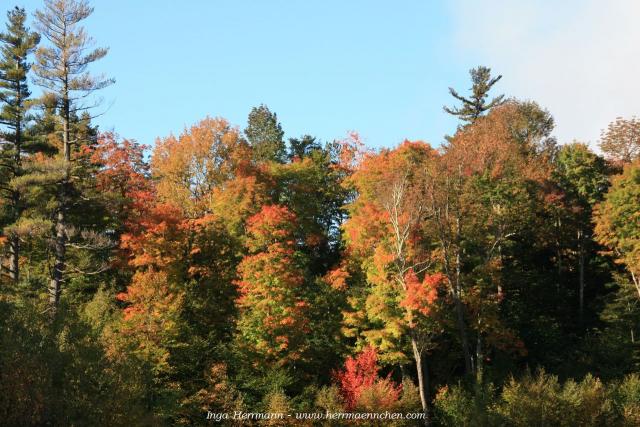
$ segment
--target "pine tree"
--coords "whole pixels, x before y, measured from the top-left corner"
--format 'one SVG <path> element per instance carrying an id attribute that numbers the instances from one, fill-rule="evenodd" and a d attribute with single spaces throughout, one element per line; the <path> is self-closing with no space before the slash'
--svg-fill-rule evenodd
<path id="1" fill-rule="evenodd" d="M 283 139 L 284 133 L 277 119 L 277 115 L 273 113 L 264 105 L 259 105 L 261 106 L 252 108 L 248 118 L 248 125 L 244 132 L 254 152 L 253 156 L 254 160 L 259 162 L 266 161 L 274 161 L 282 163 L 285 158 L 285 144 Z"/>
<path id="2" fill-rule="evenodd" d="M 454 89 L 450 87 L 449 92 L 453 97 L 462 102 L 462 107 L 451 107 L 444 106 L 444 111 L 458 117 L 463 121 L 467 123 L 472 123 L 481 116 L 492 108 L 502 104 L 504 101 L 504 95 L 497 96 L 487 103 L 488 94 L 491 89 L 502 77 L 501 75 L 491 78 L 491 68 L 479 66 L 470 70 L 470 73 L 473 85 L 471 89 L 472 93 L 470 97 L 466 97 L 461 95 Z"/>
<path id="3" fill-rule="evenodd" d="M 25 25 L 27 16 L 24 9 L 16 7 L 7 13 L 6 33 L 0 33 L 0 42 L 2 46 L 0 53 L 0 101 L 2 105 L 0 112 L 0 122 L 6 129 L 0 133 L 0 137 L 5 143 L 1 152 L 2 182 L 3 197 L 7 202 L 9 213 L 8 223 L 14 224 L 19 218 L 22 210 L 20 193 L 9 184 L 10 180 L 22 174 L 22 156 L 25 151 L 25 143 L 29 143 L 25 131 L 31 119 L 29 111 L 33 104 L 29 98 L 30 92 L 27 81 L 27 75 L 30 69 L 28 57 L 34 50 L 39 41 L 39 35 L 29 30 Z M 8 274 L 15 283 L 19 281 L 20 238 L 14 231 L 8 234 L 9 260 Z"/>
<path id="4" fill-rule="evenodd" d="M 51 275 L 49 289 L 49 300 L 51 309 L 54 314 L 58 304 L 62 282 L 64 281 L 66 256 L 66 245 L 68 237 L 67 211 L 71 203 L 71 167 L 73 159 L 72 150 L 83 143 L 74 131 L 72 117 L 97 105 L 86 105 L 82 101 L 94 92 L 112 84 L 114 80 L 99 76 L 91 76 L 87 70 L 89 65 L 105 56 L 109 50 L 104 48 L 89 49 L 93 41 L 79 24 L 94 11 L 85 0 L 45 0 L 44 9 L 36 12 L 37 28 L 50 45 L 37 49 L 34 67 L 36 77 L 34 81 L 55 97 L 62 126 L 62 155 L 61 164 L 65 174 L 58 186 L 58 204 L 55 220 L 55 241 L 54 246 L 55 260 Z"/>

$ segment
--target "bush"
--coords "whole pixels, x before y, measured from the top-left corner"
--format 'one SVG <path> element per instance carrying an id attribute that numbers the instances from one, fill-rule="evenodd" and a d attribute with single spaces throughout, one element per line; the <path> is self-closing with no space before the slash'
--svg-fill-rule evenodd
<path id="1" fill-rule="evenodd" d="M 610 394 L 616 417 L 617 424 L 624 426 L 636 426 L 640 425 L 640 376 L 637 374 L 630 374 L 621 383 L 612 385 Z"/>
<path id="2" fill-rule="evenodd" d="M 435 417 L 439 424 L 446 426 L 456 426 L 465 427 L 473 425 L 473 414 L 475 405 L 473 397 L 459 384 L 451 387 L 447 386 L 440 388 L 436 395 L 433 405 Z"/>
<path id="3" fill-rule="evenodd" d="M 512 426 L 586 426 L 607 425 L 606 421 L 610 415 L 610 403 L 606 395 L 605 388 L 599 380 L 589 375 L 580 383 L 570 380 L 562 386 L 556 376 L 546 374 L 542 369 L 535 377 L 528 374 L 520 382 L 512 378 L 504 387 L 499 402 L 494 406 L 493 410 L 500 420 L 500 424 Z"/>

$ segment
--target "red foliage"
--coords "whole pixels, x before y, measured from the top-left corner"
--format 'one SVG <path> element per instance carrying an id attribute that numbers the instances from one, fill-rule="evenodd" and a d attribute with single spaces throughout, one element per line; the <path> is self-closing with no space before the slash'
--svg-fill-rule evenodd
<path id="1" fill-rule="evenodd" d="M 149 171 L 148 166 L 144 159 L 144 152 L 148 147 L 126 139 L 119 142 L 113 133 L 105 133 L 100 135 L 97 144 L 91 153 L 91 161 L 100 168 L 97 174 L 97 189 L 107 195 L 110 202 L 109 208 L 125 223 L 129 223 L 136 214 L 143 212 L 153 199 L 152 185 L 147 176 Z"/>
<path id="2" fill-rule="evenodd" d="M 344 369 L 335 373 L 334 376 L 337 382 L 346 406 L 348 410 L 354 409 L 362 395 L 367 391 L 384 390 L 386 395 L 377 397 L 382 397 L 381 406 L 386 407 L 392 406 L 399 398 L 402 390 L 402 386 L 396 384 L 389 377 L 385 378 L 379 378 L 378 373 L 380 369 L 377 362 L 378 360 L 377 352 L 373 347 L 369 346 L 355 358 L 349 357 L 346 359 Z"/>

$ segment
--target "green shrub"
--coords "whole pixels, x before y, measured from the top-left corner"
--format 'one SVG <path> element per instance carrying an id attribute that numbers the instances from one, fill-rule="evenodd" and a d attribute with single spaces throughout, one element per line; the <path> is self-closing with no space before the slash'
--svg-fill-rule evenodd
<path id="1" fill-rule="evenodd" d="M 573 426 L 594 426 L 606 424 L 611 412 L 611 406 L 605 388 L 599 380 L 589 375 L 582 381 L 578 383 L 572 380 L 567 381 L 563 387 L 558 380 L 557 376 L 547 374 L 542 370 L 535 376 L 527 375 L 518 381 L 512 378 L 504 387 L 499 402 L 493 407 L 493 411 L 499 418 L 501 424 L 517 427 L 522 426 L 548 426 L 552 427 Z"/>
<path id="2" fill-rule="evenodd" d="M 465 427 L 474 425 L 473 422 L 474 403 L 472 395 L 465 390 L 460 384 L 449 387 L 447 386 L 442 387 L 437 393 L 433 403 L 435 417 L 439 424 L 446 426 L 456 426 Z"/>
<path id="3" fill-rule="evenodd" d="M 618 384 L 614 384 L 610 385 L 612 405 L 615 411 L 618 424 L 624 426 L 636 426 L 640 425 L 640 376 L 637 374 L 631 374 L 624 378 L 622 382 Z"/>

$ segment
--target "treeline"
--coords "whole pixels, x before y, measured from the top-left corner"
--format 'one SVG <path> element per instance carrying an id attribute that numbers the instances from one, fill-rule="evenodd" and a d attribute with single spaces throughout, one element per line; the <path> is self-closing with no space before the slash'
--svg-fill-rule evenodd
<path id="1" fill-rule="evenodd" d="M 0 222 L 3 253 L 0 281 L 0 417 L 2 425 L 205 425 L 207 412 L 425 412 L 424 425 L 637 425 L 640 421 L 639 349 L 636 337 L 640 312 L 640 120 L 618 118 L 602 133 L 599 155 L 583 143 L 557 144 L 552 115 L 536 103 L 488 94 L 500 79 L 484 66 L 471 70 L 472 90 L 468 96 L 449 89 L 458 105 L 444 110 L 460 118 L 460 126 L 439 146 L 409 140 L 392 149 L 368 150 L 354 132 L 343 140 L 324 142 L 308 135 L 286 140 L 277 116 L 264 105 L 253 108 L 243 130 L 221 118 L 205 118 L 178 134 L 157 139 L 152 148 L 97 129 L 95 93 L 115 81 L 88 71 L 108 50 L 94 47 L 81 23 L 94 11 L 84 0 L 46 0 L 29 27 L 24 9 L 10 9 L 0 40 Z M 39 86 L 43 96 L 31 96 L 32 85 Z"/>

